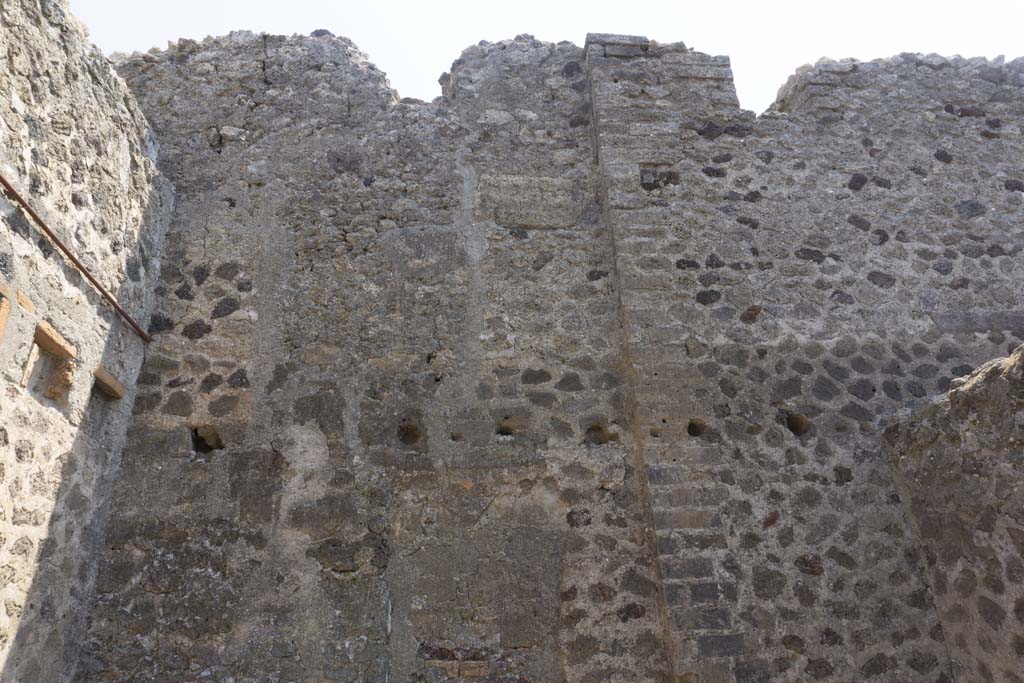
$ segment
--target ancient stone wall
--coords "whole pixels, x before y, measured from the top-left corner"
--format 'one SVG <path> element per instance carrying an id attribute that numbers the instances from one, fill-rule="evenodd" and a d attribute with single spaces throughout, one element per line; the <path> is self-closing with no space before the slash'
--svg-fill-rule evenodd
<path id="1" fill-rule="evenodd" d="M 1024 531 L 1024 346 L 1010 356 L 987 363 L 967 378 L 956 380 L 946 396 L 885 431 L 885 452 L 897 472 L 898 490 L 923 546 L 929 578 L 959 680 L 1020 682 L 1024 677 Z"/>
<path id="2" fill-rule="evenodd" d="M 18 683 L 68 680 L 78 659 L 105 513 L 134 394 L 134 376 L 142 362 L 143 343 L 69 263 L 22 210 L 0 195 L 0 681 Z M 83 30 L 68 13 L 65 3 L 33 0 L 3 0 L 0 7 L 0 171 L 133 315 L 145 322 L 151 301 L 162 233 L 170 213 L 170 192 L 155 169 L 156 145 L 131 94 L 104 57 L 89 45 Z M 98 386 L 93 373 L 102 367 L 106 371 Z M 117 399 L 118 384 L 126 385 L 126 395 Z"/>
<path id="3" fill-rule="evenodd" d="M 104 545 L 79 681 L 670 681 L 674 683 L 822 680 L 967 681 L 958 661 L 1004 679 L 1009 650 L 947 604 L 951 570 L 912 503 L 908 519 L 880 443 L 881 424 L 1024 340 L 1024 302 L 1019 291 L 1024 203 L 1024 64 L 907 55 L 876 62 L 825 62 L 798 71 L 761 118 L 738 108 L 728 60 L 628 36 L 592 35 L 584 47 L 519 38 L 469 47 L 441 80 L 443 95 L 432 103 L 401 99 L 352 43 L 321 30 L 306 38 L 234 33 L 121 59 L 117 65 L 161 142 L 160 166 L 177 191 L 158 283 L 146 285 L 157 249 L 138 237 L 155 172 L 137 144 L 145 123 L 101 60 L 65 69 L 66 78 L 124 104 L 122 131 L 97 138 L 125 149 L 103 182 L 134 182 L 79 229 L 77 240 L 141 314 L 151 286 L 157 301 Z M 22 3 L 28 22 L 51 34 L 13 52 L 78 34 Z M 50 212 L 78 207 L 67 180 L 37 199 Z M 18 274 L 41 302 L 69 289 Z M 21 241 L 22 261 L 72 278 Z M 117 344 L 123 377 L 131 377 L 133 338 Z M 1007 556 L 1000 581 L 1019 587 L 1021 574 Z M 70 326 L 54 304 L 54 328 L 88 331 L 90 322 Z M 960 563 L 983 561 L 991 594 L 995 565 L 979 552 Z M 99 441 L 116 449 L 124 423 Z M 88 590 L 88 571 L 74 589 L 79 603 Z"/>
<path id="4" fill-rule="evenodd" d="M 157 343 L 143 373 L 92 634 L 89 680 L 195 680 L 212 675 L 247 680 L 610 680 L 740 681 L 865 678 L 942 682 L 954 675 L 920 553 L 879 450 L 879 422 L 1021 340 L 1020 231 L 1021 65 L 905 56 L 874 63 L 824 63 L 794 76 L 774 109 L 759 119 L 738 108 L 727 60 L 629 37 L 594 36 L 585 49 L 521 39 L 469 48 L 442 79 L 444 97 L 431 104 L 400 100 L 349 42 L 325 34 L 289 39 L 240 33 L 129 59 L 119 65 L 160 134 L 179 197 L 154 320 Z"/>
<path id="5" fill-rule="evenodd" d="M 951 379 L 1019 344 L 1024 332 L 1021 316 L 1022 122 L 1024 114 L 1024 65 L 906 55 L 872 63 L 823 63 L 800 72 L 783 88 L 777 105 L 758 119 L 737 107 L 727 60 L 643 40 L 613 37 L 591 39 L 587 55 L 608 227 L 614 236 L 626 335 L 624 353 L 635 369 L 637 410 L 634 428 L 644 451 L 678 673 L 686 680 L 948 680 L 950 669 L 918 547 L 898 505 L 889 468 L 879 455 L 878 424 L 886 415 L 949 387 Z"/>
<path id="6" fill-rule="evenodd" d="M 233 676 L 235 681 L 530 680 L 668 680 L 659 590 L 636 453 L 626 422 L 625 370 L 619 355 L 611 238 L 601 224 L 581 48 L 523 39 L 469 49 L 445 81 L 446 99 L 438 103 L 401 102 L 349 42 L 326 35 L 288 39 L 239 34 L 132 59 L 119 65 L 163 139 L 166 168 L 176 184 L 177 198 L 153 331 L 157 336 L 143 373 L 98 595 L 88 680 L 195 680 Z"/>

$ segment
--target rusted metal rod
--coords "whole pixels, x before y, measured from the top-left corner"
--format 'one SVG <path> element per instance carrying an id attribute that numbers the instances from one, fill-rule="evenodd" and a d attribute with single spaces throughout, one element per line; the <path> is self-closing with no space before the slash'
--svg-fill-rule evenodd
<path id="1" fill-rule="evenodd" d="M 46 235 L 72 263 L 76 268 L 114 308 L 120 315 L 134 330 L 147 345 L 151 340 L 150 336 L 128 313 L 61 240 L 47 225 L 43 219 L 39 216 L 6 178 L 0 172 L 0 183 L 6 192 L 35 222 Z"/>

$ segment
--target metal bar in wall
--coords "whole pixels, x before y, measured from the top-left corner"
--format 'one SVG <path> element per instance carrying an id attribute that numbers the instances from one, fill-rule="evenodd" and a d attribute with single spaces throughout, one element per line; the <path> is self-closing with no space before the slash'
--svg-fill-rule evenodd
<path id="1" fill-rule="evenodd" d="M 39 216 L 6 178 L 0 172 L 0 183 L 5 191 L 35 222 L 46 235 L 71 262 L 76 268 L 96 289 L 132 328 L 147 345 L 151 340 L 150 336 L 128 313 L 106 289 L 48 226 L 43 219 Z"/>

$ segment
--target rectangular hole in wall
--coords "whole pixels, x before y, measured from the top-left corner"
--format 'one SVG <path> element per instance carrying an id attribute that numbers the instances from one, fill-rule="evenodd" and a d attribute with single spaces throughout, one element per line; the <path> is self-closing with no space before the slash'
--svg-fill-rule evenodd
<path id="1" fill-rule="evenodd" d="M 66 409 L 67 402 L 74 379 L 76 351 L 74 346 L 69 343 L 48 323 L 44 321 L 37 326 L 29 356 L 26 362 L 21 384 L 40 402 L 57 407 L 62 410 Z"/>

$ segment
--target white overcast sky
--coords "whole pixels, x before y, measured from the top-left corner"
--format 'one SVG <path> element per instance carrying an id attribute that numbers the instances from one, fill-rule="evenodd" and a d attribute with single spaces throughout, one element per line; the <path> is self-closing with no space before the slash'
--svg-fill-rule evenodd
<path id="1" fill-rule="evenodd" d="M 144 51 L 182 37 L 197 39 L 241 29 L 279 34 L 308 33 L 320 27 L 350 38 L 384 71 L 401 96 L 430 100 L 441 94 L 437 79 L 467 46 L 483 40 L 498 41 L 525 32 L 547 41 L 569 40 L 581 46 L 588 31 L 643 35 L 661 42 L 682 41 L 699 51 L 731 56 L 741 106 L 760 112 L 769 106 L 786 78 L 798 67 L 821 57 L 871 59 L 907 51 L 953 55 L 1015 58 L 1024 55 L 1024 0 L 815 0 L 699 0 L 571 0 L 173 0 L 69 0 L 73 11 L 87 24 L 92 40 L 104 53 Z"/>

